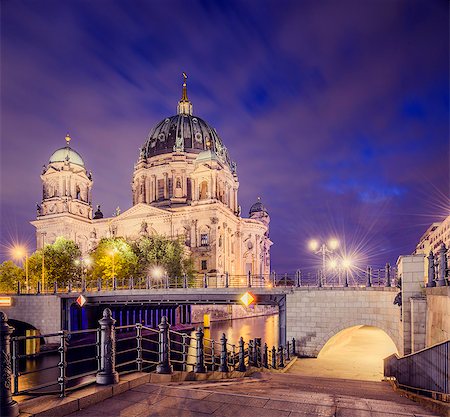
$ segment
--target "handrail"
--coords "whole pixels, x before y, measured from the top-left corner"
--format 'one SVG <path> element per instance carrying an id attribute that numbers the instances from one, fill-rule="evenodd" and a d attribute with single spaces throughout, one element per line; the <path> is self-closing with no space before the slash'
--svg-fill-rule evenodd
<path id="1" fill-rule="evenodd" d="M 440 395 L 444 395 L 443 400 L 450 400 L 449 393 L 450 395 L 450 340 L 448 340 L 401 357 L 396 354 L 391 355 L 384 359 L 384 376 L 388 378 L 395 378 L 399 386 L 411 390 L 421 391 L 426 394 L 432 393 Z"/>

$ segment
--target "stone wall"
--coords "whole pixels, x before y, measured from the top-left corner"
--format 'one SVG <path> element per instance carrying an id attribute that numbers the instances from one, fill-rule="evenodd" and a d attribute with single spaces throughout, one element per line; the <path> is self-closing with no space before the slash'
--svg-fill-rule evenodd
<path id="1" fill-rule="evenodd" d="M 6 313 L 9 319 L 13 319 L 27 323 L 39 330 L 43 334 L 52 333 L 61 330 L 61 299 L 56 295 L 47 295 L 33 296 L 22 295 L 18 296 L 12 296 L 12 306 L 8 307 L 2 307 L 2 311 Z"/>
<path id="2" fill-rule="evenodd" d="M 450 287 L 436 287 L 432 288 L 426 288 L 425 291 L 427 303 L 426 337 L 426 346 L 431 346 L 437 343 L 450 339 Z"/>
<path id="3" fill-rule="evenodd" d="M 413 297 L 409 299 L 410 303 L 411 317 L 411 352 L 415 352 L 425 348 L 426 344 L 426 328 L 427 306 L 427 302 L 425 297 Z"/>
<path id="4" fill-rule="evenodd" d="M 395 288 L 373 287 L 368 288 L 362 287 L 355 288 L 301 288 L 295 289 L 286 296 L 286 317 L 287 339 L 296 338 L 299 353 L 305 356 L 316 357 L 322 348 L 329 339 L 340 331 L 352 326 L 365 325 L 378 327 L 385 331 L 399 349 L 399 326 L 400 312 L 398 307 L 392 303 L 399 290 Z"/>
<path id="5" fill-rule="evenodd" d="M 411 302 L 411 298 L 418 298 L 423 297 L 424 277 L 424 257 L 423 253 L 418 255 L 400 256 L 397 263 L 399 277 L 401 278 L 402 288 L 402 319 L 400 329 L 400 340 L 402 344 L 399 350 L 400 355 L 406 355 L 413 352 L 413 334 L 414 332 L 412 320 Z M 416 328 L 418 317 L 416 314 Z"/>

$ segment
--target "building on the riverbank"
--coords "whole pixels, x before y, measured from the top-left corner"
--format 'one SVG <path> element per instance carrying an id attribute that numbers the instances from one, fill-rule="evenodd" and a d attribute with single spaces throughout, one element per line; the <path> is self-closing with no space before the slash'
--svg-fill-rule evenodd
<path id="1" fill-rule="evenodd" d="M 188 97 L 185 77 L 176 115 L 166 117 L 153 127 L 140 151 L 134 170 L 132 184 L 132 207 L 122 212 L 118 208 L 115 216 L 105 218 L 99 207 L 93 214 L 92 200 L 93 176 L 86 168 L 83 157 L 70 146 L 70 137 L 66 136 L 66 146 L 55 151 L 42 171 L 42 202 L 37 205 L 37 219 L 31 222 L 36 228 L 37 247 L 54 242 L 59 235 L 74 240 L 85 254 L 94 248 L 102 237 L 122 237 L 133 239 L 148 235 L 157 234 L 173 238 L 182 238 L 194 257 L 197 272 L 222 275 L 227 272 L 232 275 L 243 275 L 249 272 L 257 275 L 270 273 L 270 261 L 269 214 L 260 199 L 250 208 L 249 218 L 242 218 L 238 197 L 239 184 L 236 165 L 231 159 L 227 149 L 215 129 L 206 122 L 193 114 L 193 107 Z"/>
<path id="2" fill-rule="evenodd" d="M 435 222 L 430 225 L 421 237 L 416 247 L 414 254 L 424 254 L 428 255 L 431 251 L 436 255 L 443 242 L 447 248 L 450 246 L 450 215 L 440 222 Z"/>

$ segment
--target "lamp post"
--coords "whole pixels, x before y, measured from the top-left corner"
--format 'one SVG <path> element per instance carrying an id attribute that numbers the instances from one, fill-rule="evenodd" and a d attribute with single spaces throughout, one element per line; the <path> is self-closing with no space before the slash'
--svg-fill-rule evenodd
<path id="1" fill-rule="evenodd" d="M 42 291 L 44 291 L 45 275 L 45 237 L 47 233 L 48 232 L 43 232 L 41 233 L 42 237 L 42 268 L 41 285 Z"/>
<path id="2" fill-rule="evenodd" d="M 309 249 L 317 255 L 321 255 L 322 259 L 322 270 L 321 283 L 326 280 L 326 262 L 327 256 L 332 254 L 339 246 L 339 241 L 334 238 L 329 239 L 327 244 L 325 243 L 321 243 L 317 240 L 314 239 L 309 242 Z"/>
<path id="3" fill-rule="evenodd" d="M 22 246 L 17 246 L 13 248 L 12 252 L 12 256 L 16 259 L 21 260 L 25 257 L 24 265 L 25 269 L 26 289 L 27 294 L 29 289 L 28 270 L 28 253 L 26 248 Z"/>

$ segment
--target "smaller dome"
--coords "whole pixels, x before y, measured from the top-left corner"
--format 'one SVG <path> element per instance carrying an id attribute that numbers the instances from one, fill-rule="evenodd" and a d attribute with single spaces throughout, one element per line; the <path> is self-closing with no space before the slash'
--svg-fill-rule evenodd
<path id="1" fill-rule="evenodd" d="M 69 147 L 65 147 L 57 150 L 52 154 L 49 160 L 49 163 L 60 162 L 68 162 L 79 165 L 84 167 L 84 162 L 80 154 L 71 148 Z"/>
<path id="2" fill-rule="evenodd" d="M 262 198 L 258 197 L 257 202 L 252 205 L 249 211 L 249 216 L 251 217 L 253 213 L 264 212 L 264 213 L 268 213 L 267 210 L 263 204 L 262 205 L 261 199 Z"/>
<path id="3" fill-rule="evenodd" d="M 71 139 L 68 133 L 65 138 L 66 142 L 66 146 L 62 148 L 56 150 L 51 156 L 48 163 L 63 162 L 68 162 L 79 165 L 84 167 L 84 162 L 80 154 L 74 150 L 68 145 Z"/>
<path id="4" fill-rule="evenodd" d="M 102 219 L 104 216 L 100 208 L 100 205 L 97 205 L 97 209 L 95 213 L 94 214 L 94 219 Z"/>

